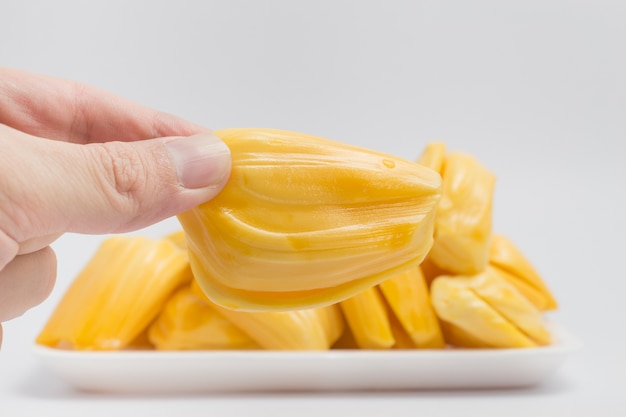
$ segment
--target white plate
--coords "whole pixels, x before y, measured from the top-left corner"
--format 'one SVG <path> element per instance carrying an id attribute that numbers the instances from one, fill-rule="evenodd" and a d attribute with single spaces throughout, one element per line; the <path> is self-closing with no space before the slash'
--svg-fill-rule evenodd
<path id="1" fill-rule="evenodd" d="M 146 351 L 92 352 L 69 351 L 35 346 L 34 352 L 46 367 L 67 383 L 79 390 L 119 393 L 195 393 L 201 392 L 307 390 L 312 391 L 349 390 L 396 390 L 524 387 L 538 384 L 556 372 L 570 354 L 581 346 L 578 340 L 560 328 L 554 326 L 555 343 L 547 347 L 520 349 L 490 349 L 474 350 L 466 349 L 373 351 L 357 350 L 309 351 L 194 351 L 168 352 Z"/>

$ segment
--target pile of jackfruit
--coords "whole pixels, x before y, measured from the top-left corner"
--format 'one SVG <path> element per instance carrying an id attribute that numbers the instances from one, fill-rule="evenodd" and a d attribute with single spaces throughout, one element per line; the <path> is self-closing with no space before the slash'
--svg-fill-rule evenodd
<path id="1" fill-rule="evenodd" d="M 167 350 L 251 350 L 526 348 L 550 345 L 554 340 L 543 313 L 557 308 L 556 300 L 542 278 L 512 241 L 492 231 L 492 210 L 496 176 L 471 155 L 448 151 L 443 143 L 429 143 L 416 162 L 309 135 L 270 129 L 228 129 L 216 132 L 230 147 L 233 161 L 230 180 L 218 197 L 178 216 L 182 229 L 158 240 L 136 235 L 107 237 L 70 286 L 35 341 L 39 344 L 59 349 L 92 350 L 150 349 Z"/>

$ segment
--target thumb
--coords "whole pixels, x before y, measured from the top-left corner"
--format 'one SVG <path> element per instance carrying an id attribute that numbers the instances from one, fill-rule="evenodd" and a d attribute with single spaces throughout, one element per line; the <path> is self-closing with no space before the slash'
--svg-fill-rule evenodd
<path id="1" fill-rule="evenodd" d="M 189 209 L 214 197 L 224 186 L 229 176 L 231 167 L 230 150 L 219 138 L 207 133 L 186 137 L 172 137 L 130 142 L 111 142 L 82 145 L 41 139 L 19 133 L 19 138 L 11 138 L 10 148 L 17 151 L 7 159 L 5 150 L 0 156 L 0 175 L 9 179 L 9 188 L 0 186 L 0 202 L 3 194 L 9 192 L 11 207 L 0 207 L 8 212 L 12 225 L 0 224 L 0 232 L 3 228 L 18 242 L 39 236 L 67 232 L 92 233 L 115 233 L 139 229 Z"/>

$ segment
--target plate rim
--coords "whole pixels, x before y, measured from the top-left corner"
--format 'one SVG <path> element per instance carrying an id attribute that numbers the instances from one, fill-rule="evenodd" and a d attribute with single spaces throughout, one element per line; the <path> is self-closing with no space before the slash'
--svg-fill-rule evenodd
<path id="1" fill-rule="evenodd" d="M 550 345 L 525 348 L 469 348 L 449 347 L 442 349 L 388 349 L 384 350 L 362 349 L 297 350 L 273 350 L 261 349 L 239 350 L 160 350 L 138 349 L 114 350 L 109 351 L 60 349 L 34 343 L 31 350 L 36 356 L 43 357 L 74 358 L 81 357 L 88 359 L 132 358 L 134 359 L 146 357 L 162 359 L 184 357 L 220 357 L 270 358 L 286 356 L 305 359 L 320 358 L 340 360 L 356 357 L 363 358 L 370 357 L 375 359 L 391 355 L 408 359 L 415 356 L 445 356 L 461 358 L 466 357 L 470 358 L 518 355 L 555 354 L 571 353 L 580 350 L 584 347 L 583 342 L 561 326 L 550 323 L 549 328 L 558 341 Z"/>
<path id="2" fill-rule="evenodd" d="M 457 348 L 439 349 L 401 349 L 381 350 L 349 349 L 294 351 L 278 350 L 217 350 L 171 351 L 143 350 L 102 351 L 85 351 L 65 350 L 34 344 L 33 351 L 45 369 L 77 391 L 98 392 L 121 394 L 171 394 L 188 393 L 308 391 L 320 392 L 455 389 L 496 389 L 529 387 L 542 382 L 557 371 L 571 354 L 583 347 L 582 341 L 559 326 L 550 325 L 556 340 L 552 345 L 528 348 L 480 349 Z"/>

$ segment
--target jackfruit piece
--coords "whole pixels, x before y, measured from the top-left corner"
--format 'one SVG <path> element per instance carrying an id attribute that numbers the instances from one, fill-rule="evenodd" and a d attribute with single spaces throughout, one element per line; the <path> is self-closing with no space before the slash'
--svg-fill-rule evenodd
<path id="1" fill-rule="evenodd" d="M 427 144 L 423 152 L 416 162 L 422 165 L 428 167 L 441 174 L 443 171 L 444 164 L 446 156 L 446 152 L 447 148 L 445 143 L 439 142 L 432 142 Z"/>
<path id="2" fill-rule="evenodd" d="M 398 319 L 393 311 L 389 305 L 389 303 L 385 303 L 386 310 L 389 323 L 389 325 L 394 342 L 392 349 L 402 349 L 400 350 L 416 349 L 417 346 Z"/>
<path id="3" fill-rule="evenodd" d="M 348 325 L 346 324 L 342 333 L 338 339 L 331 345 L 331 349 L 342 349 L 340 350 L 358 349 L 359 348 L 356 341 L 354 336 Z"/>
<path id="4" fill-rule="evenodd" d="M 464 153 L 454 152 L 446 156 L 441 172 L 442 180 L 442 190 L 441 199 L 437 207 L 434 231 L 434 242 L 428 258 L 441 269 L 452 274 L 463 274 L 468 275 L 481 272 L 488 262 L 490 240 L 492 231 L 492 206 L 495 183 L 495 176 L 472 156 Z"/>
<path id="5" fill-rule="evenodd" d="M 477 294 L 473 287 L 474 276 L 465 277 L 461 276 L 440 276 L 434 280 L 431 286 L 431 297 L 436 313 L 441 320 L 459 328 L 476 340 L 495 348 L 519 348 L 536 347 L 537 344 L 513 323 L 497 310 L 495 306 L 490 304 Z M 493 296 L 489 301 L 493 301 Z"/>
<path id="6" fill-rule="evenodd" d="M 139 334 L 124 347 L 124 350 L 154 350 L 154 346 L 150 340 L 148 334 L 149 325 Z"/>
<path id="7" fill-rule="evenodd" d="M 538 308 L 543 311 L 558 309 L 558 304 L 555 298 L 545 282 L 527 259 L 512 241 L 504 235 L 498 234 L 492 235 L 489 257 L 489 263 L 503 272 L 501 275 L 508 281 L 515 286 Z"/>
<path id="8" fill-rule="evenodd" d="M 342 311 L 338 305 L 330 305 L 330 306 L 314 308 L 321 325 L 325 332 L 328 346 L 331 347 L 337 342 L 344 332 L 347 326 L 346 326 Z"/>
<path id="9" fill-rule="evenodd" d="M 442 275 L 450 275 L 451 272 L 443 269 L 437 265 L 433 262 L 431 257 L 427 256 L 420 265 L 419 265 L 426 282 L 429 288 L 434 279 Z"/>
<path id="10" fill-rule="evenodd" d="M 148 338 L 157 350 L 227 350 L 260 349 L 259 345 L 238 327 L 226 319 L 200 297 L 188 286 L 184 286 L 175 292 L 168 300 L 157 318 L 148 329 Z"/>
<path id="11" fill-rule="evenodd" d="M 409 267 L 420 263 L 431 247 L 435 209 L 440 197 L 441 180 L 439 174 L 419 164 L 392 156 L 308 135 L 269 129 L 228 129 L 215 132 L 232 150 L 232 173 L 227 185 L 214 199 L 177 216 L 186 233 L 192 269 L 203 290 L 212 301 L 226 308 L 252 311 L 301 309 L 333 304 L 356 294 Z"/>
<path id="12" fill-rule="evenodd" d="M 146 237 L 116 236 L 104 240 L 94 255 L 72 283 L 35 341 L 46 346 L 80 350 L 120 350 L 132 343 L 158 314 L 165 302 L 176 288 L 191 281 L 192 277 L 186 253 L 168 239 L 153 240 Z"/>
<path id="13" fill-rule="evenodd" d="M 493 268 L 488 266 L 484 273 L 479 274 L 472 278 L 470 284 L 472 289 L 476 294 L 516 327 L 539 345 L 548 345 L 551 340 L 551 335 L 545 324 L 540 311 L 517 290 L 514 286 L 509 283 Z"/>
<path id="14" fill-rule="evenodd" d="M 491 264 L 488 264 L 490 268 L 497 272 L 499 276 L 506 280 L 509 284 L 513 285 L 520 293 L 540 311 L 545 311 L 547 308 L 548 300 L 543 293 L 520 278 L 511 274 L 505 270 Z"/>
<path id="15" fill-rule="evenodd" d="M 358 347 L 362 349 L 389 349 L 393 347 L 396 341 L 393 336 L 390 326 L 387 311 L 384 300 L 377 287 L 372 287 L 339 303 L 344 316 Z"/>
<path id="16" fill-rule="evenodd" d="M 214 303 L 206 297 L 196 281 L 192 285 L 193 291 L 221 315 L 241 329 L 263 348 L 273 350 L 325 350 L 330 348 L 340 336 L 343 330 L 343 319 L 337 305 L 316 308 L 286 311 L 263 311 L 259 312 L 237 311 L 224 308 Z"/>
<path id="17" fill-rule="evenodd" d="M 187 244 L 186 237 L 184 231 L 180 230 L 180 231 L 173 232 L 167 235 L 166 238 L 170 240 L 182 249 L 187 250 Z"/>
<path id="18" fill-rule="evenodd" d="M 485 349 L 494 348 L 484 341 L 459 327 L 451 323 L 442 320 L 440 324 L 446 343 L 453 347 L 466 348 Z"/>
<path id="19" fill-rule="evenodd" d="M 428 288 L 426 282 L 419 266 L 415 266 L 379 284 L 380 289 L 391 309 L 409 336 L 417 348 L 443 348 L 445 345 L 437 317 L 432 306 Z"/>

